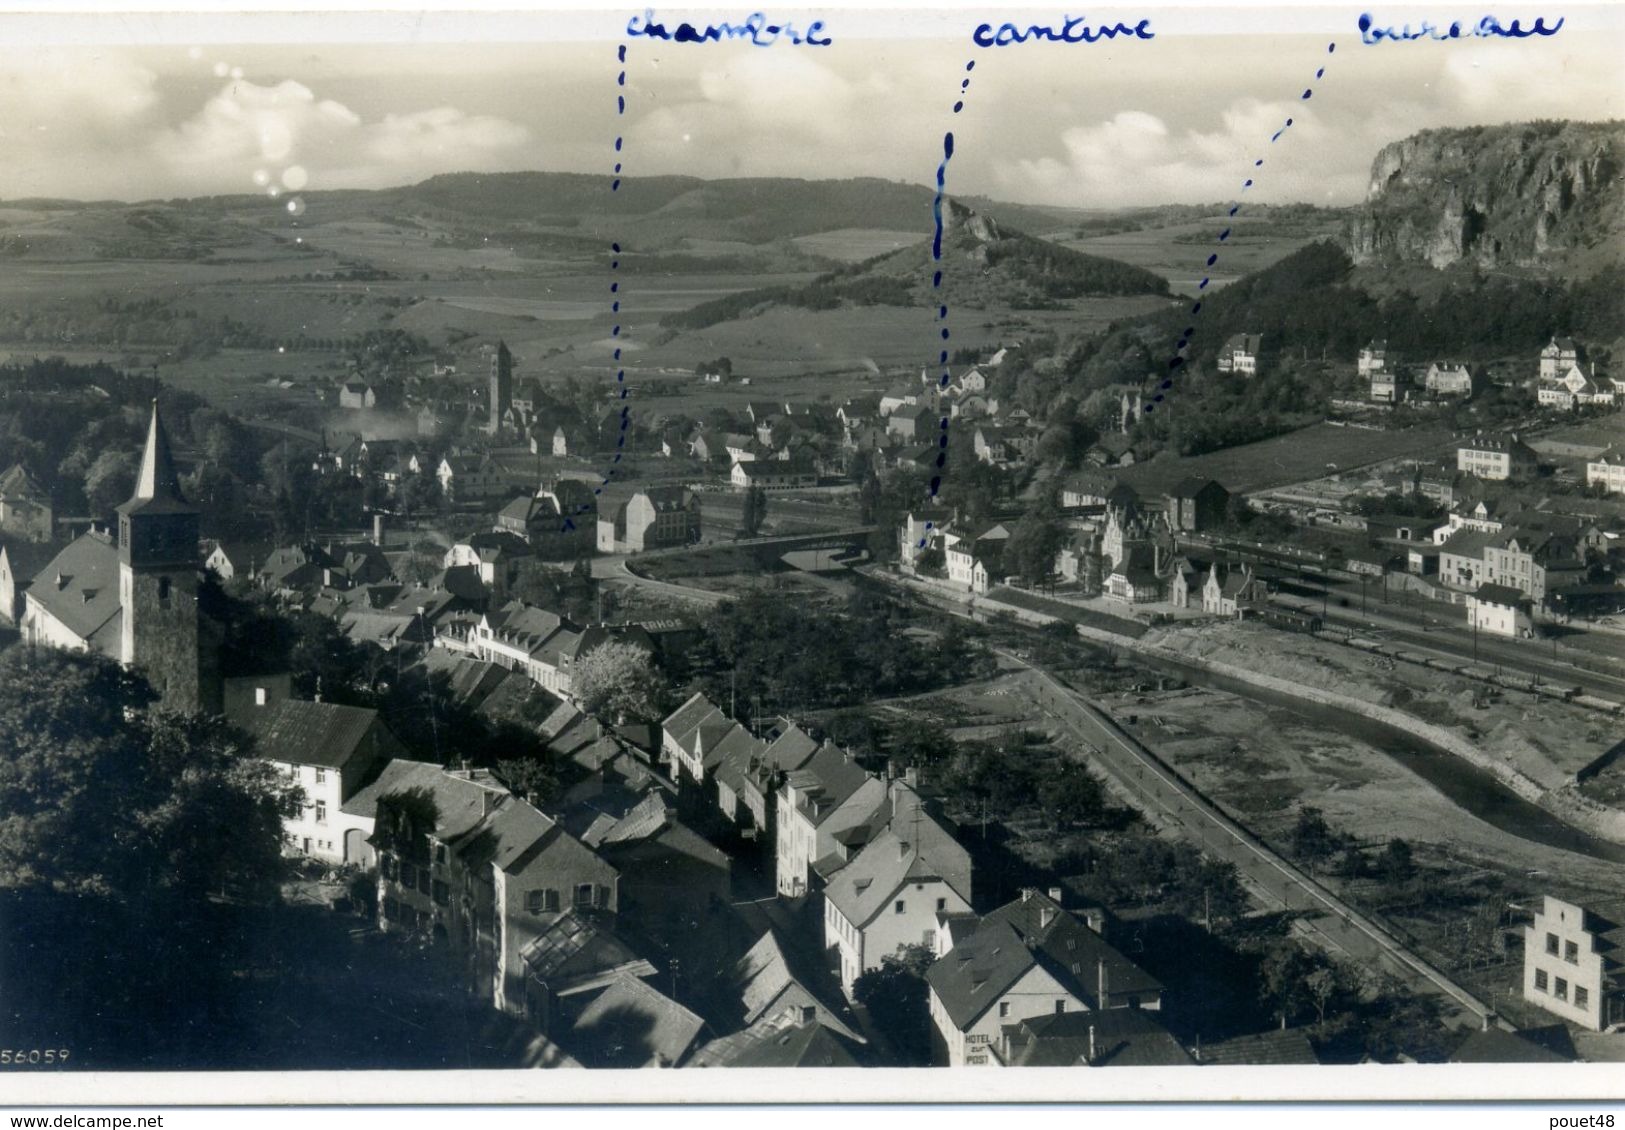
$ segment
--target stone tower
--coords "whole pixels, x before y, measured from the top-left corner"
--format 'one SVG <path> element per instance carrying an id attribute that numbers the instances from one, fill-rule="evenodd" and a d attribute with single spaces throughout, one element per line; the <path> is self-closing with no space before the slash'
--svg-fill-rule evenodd
<path id="1" fill-rule="evenodd" d="M 489 409 L 490 413 L 488 429 L 493 436 L 499 434 L 502 429 L 504 416 L 512 404 L 513 383 L 512 370 L 513 357 L 505 343 L 500 340 L 492 359 L 489 383 Z"/>
<path id="2" fill-rule="evenodd" d="M 118 508 L 120 595 L 122 623 L 120 660 L 144 673 L 166 708 L 189 712 L 200 710 L 198 511 L 183 498 L 156 399 L 134 495 Z"/>

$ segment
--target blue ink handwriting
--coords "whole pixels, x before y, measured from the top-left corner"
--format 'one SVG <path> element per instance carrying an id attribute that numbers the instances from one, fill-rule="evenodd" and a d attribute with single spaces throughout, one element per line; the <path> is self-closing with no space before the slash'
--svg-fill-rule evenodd
<path id="1" fill-rule="evenodd" d="M 787 37 L 792 44 L 822 47 L 831 45 L 823 20 L 813 20 L 802 33 L 792 22 L 770 23 L 762 12 L 753 12 L 740 24 L 720 23 L 707 25 L 702 29 L 684 21 L 671 28 L 656 21 L 653 9 L 646 9 L 643 17 L 633 16 L 627 23 L 626 32 L 629 37 L 644 37 L 680 43 L 697 43 L 718 42 L 725 39 L 746 39 L 756 47 L 769 47 L 781 37 Z"/>
<path id="2" fill-rule="evenodd" d="M 1030 40 L 1073 44 L 1078 43 L 1093 43 L 1101 39 L 1113 39 L 1120 36 L 1149 40 L 1156 37 L 1149 29 L 1150 19 L 1142 19 L 1132 26 L 1120 22 L 1094 29 L 1085 22 L 1086 16 L 1073 17 L 1064 16 L 1059 26 L 1033 24 L 1023 28 L 1007 22 L 995 27 L 988 23 L 979 24 L 973 32 L 972 39 L 979 47 L 1001 47 L 1024 44 Z"/>
<path id="3" fill-rule="evenodd" d="M 1422 39 L 1445 41 L 1466 38 L 1524 38 L 1555 35 L 1563 26 L 1566 17 L 1559 17 L 1553 26 L 1546 26 L 1544 16 L 1536 17 L 1531 27 L 1524 28 L 1516 18 L 1504 26 L 1492 15 L 1483 16 L 1477 23 L 1464 26 L 1460 21 L 1453 21 L 1446 27 L 1438 27 L 1426 20 L 1415 30 L 1407 23 L 1398 28 L 1378 26 L 1371 13 L 1362 13 L 1358 20 L 1363 45 L 1372 45 L 1387 41 L 1410 41 Z"/>

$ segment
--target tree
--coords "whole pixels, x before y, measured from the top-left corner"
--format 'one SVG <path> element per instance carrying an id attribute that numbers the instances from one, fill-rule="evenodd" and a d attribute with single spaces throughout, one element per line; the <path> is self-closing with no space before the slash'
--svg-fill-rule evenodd
<path id="1" fill-rule="evenodd" d="M 1331 855 L 1335 849 L 1334 836 L 1320 809 L 1305 805 L 1300 811 L 1292 835 L 1292 849 L 1295 855 L 1308 863 L 1312 869 Z"/>
<path id="2" fill-rule="evenodd" d="M 1416 875 L 1416 869 L 1411 848 L 1405 840 L 1396 837 L 1390 840 L 1379 855 L 1376 864 L 1378 872 L 1385 883 L 1392 885 L 1401 885 L 1411 880 Z"/>
<path id="3" fill-rule="evenodd" d="M 249 757 L 245 741 L 219 721 L 146 711 L 155 696 L 143 680 L 111 660 L 94 654 L 15 646 L 0 656 L 0 888 L 29 889 L 147 902 L 163 893 L 193 899 L 222 892 L 261 900 L 271 896 L 280 873 L 281 817 L 292 812 L 297 793 L 265 763 Z"/>
<path id="4" fill-rule="evenodd" d="M 585 712 L 594 715 L 607 714 L 619 721 L 654 721 L 658 716 L 665 689 L 663 678 L 654 666 L 649 651 L 625 641 L 609 641 L 589 651 L 577 661 L 572 677 L 573 694 Z"/>
<path id="5" fill-rule="evenodd" d="M 85 497 L 94 515 L 105 515 L 130 498 L 134 491 L 138 467 L 138 460 L 132 453 L 122 450 L 107 450 L 97 457 L 85 472 L 84 487 Z"/>
<path id="6" fill-rule="evenodd" d="M 1091 824 L 1099 819 L 1106 807 L 1105 791 L 1099 779 L 1078 763 L 1067 761 L 1041 776 L 1038 782 L 1037 798 L 1045 814 L 1056 829 Z"/>
<path id="7" fill-rule="evenodd" d="M 500 759 L 495 766 L 496 775 L 516 794 L 534 804 L 541 803 L 555 792 L 559 784 L 558 775 L 552 766 L 542 759 L 527 757 Z"/>
<path id="8" fill-rule="evenodd" d="M 1277 1019 L 1281 1028 L 1287 1028 L 1307 998 L 1306 980 L 1315 968 L 1313 962 L 1297 943 L 1289 939 L 1280 939 L 1264 953 L 1259 970 L 1259 999 Z"/>
<path id="9" fill-rule="evenodd" d="M 768 502 L 765 489 L 759 486 L 751 486 L 744 492 L 741 525 L 745 537 L 755 537 L 760 531 L 766 515 Z"/>
<path id="10" fill-rule="evenodd" d="M 1056 556 L 1065 543 L 1066 531 L 1053 495 L 1047 495 L 1040 503 L 1017 523 L 1009 538 L 1004 562 L 1015 572 L 1030 583 L 1040 583 L 1052 573 Z"/>
<path id="11" fill-rule="evenodd" d="M 935 959 L 932 949 L 924 944 L 901 945 L 894 954 L 883 957 L 879 968 L 866 971 L 857 978 L 853 987 L 854 999 L 866 1008 L 875 1025 L 890 1038 L 904 1065 L 923 1066 L 930 1062 L 928 990 L 924 975 Z"/>

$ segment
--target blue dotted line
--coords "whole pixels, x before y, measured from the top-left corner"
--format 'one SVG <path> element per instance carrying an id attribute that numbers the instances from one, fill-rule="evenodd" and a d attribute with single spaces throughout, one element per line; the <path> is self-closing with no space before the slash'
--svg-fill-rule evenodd
<path id="1" fill-rule="evenodd" d="M 944 133 L 943 156 L 936 170 L 936 189 L 932 207 L 934 226 L 932 253 L 934 268 L 932 287 L 934 294 L 939 294 L 944 277 L 941 267 L 944 234 L 943 211 L 947 167 L 954 153 L 954 135 L 951 130 Z M 946 345 L 952 335 L 948 326 L 949 307 L 939 297 L 935 319 L 940 323 L 939 335 L 943 345 L 939 353 L 940 376 L 938 384 L 939 396 L 951 384 L 951 373 L 948 367 L 949 351 Z M 928 497 L 933 503 L 939 494 L 948 451 L 950 415 L 942 415 L 939 419 L 938 452 L 935 463 L 937 473 L 930 479 Z M 966 75 L 960 83 L 960 96 L 953 105 L 952 112 L 959 115 L 964 107 L 963 96 L 970 84 L 969 73 L 974 70 L 975 61 L 970 59 L 965 66 Z M 924 528 L 928 531 L 933 528 L 933 522 L 927 521 Z M 922 538 L 918 546 L 923 548 L 927 542 Z"/>
<path id="2" fill-rule="evenodd" d="M 1186 363 L 1186 352 L 1196 328 L 1194 324 L 1185 328 L 1167 365 L 1169 373 L 1161 382 L 1160 389 L 1152 398 L 1153 402 L 1143 405 L 1143 412 L 1153 412 L 1156 403 L 1164 401 L 1168 390 L 1173 389 L 1173 373 Z M 1272 144 L 1282 137 L 1295 121 L 1290 116 L 1269 138 Z M 1220 255 L 1215 251 L 1205 259 L 1205 268 L 1210 269 L 1219 261 Z M 1226 243 L 1233 230 L 1226 226 L 1217 237 L 1218 244 Z M 1203 304 L 1199 296 L 1189 312 L 1192 317 L 1200 314 Z M 1235 217 L 1241 205 L 1237 201 L 1228 209 L 1227 217 Z M 1205 290 L 1211 282 L 1211 276 L 1204 276 L 1198 285 L 1199 291 Z M 1307 101 L 1312 97 L 1313 87 L 1307 87 L 1301 94 L 1300 101 Z M 1254 186 L 1254 179 L 1249 177 L 1240 186 L 1243 192 Z M 1326 67 L 1322 66 L 1315 71 L 1316 81 L 1324 77 Z M 1264 165 L 1264 159 L 1260 157 L 1252 162 L 1255 169 Z M 1331 42 L 1327 48 L 1328 55 L 1335 52 L 1336 42 Z"/>
<path id="3" fill-rule="evenodd" d="M 610 246 L 611 255 L 610 310 L 617 320 L 612 326 L 611 337 L 615 342 L 613 359 L 617 366 L 616 379 L 619 390 L 618 398 L 622 403 L 615 454 L 600 483 L 593 491 L 594 497 L 602 495 L 604 486 L 608 486 L 622 461 L 630 424 L 630 408 L 624 403 L 628 398 L 628 389 L 625 383 L 625 370 L 622 364 L 623 349 L 620 343 L 622 325 L 619 321 L 621 310 L 621 288 L 617 273 L 620 265 L 621 244 L 613 241 Z M 617 45 L 617 60 L 620 65 L 616 81 L 617 86 L 616 107 L 617 119 L 624 117 L 626 105 L 624 91 L 627 75 L 625 67 L 626 45 Z M 624 136 L 618 130 L 613 145 L 615 157 L 610 190 L 616 193 L 622 184 Z M 582 503 L 576 510 L 577 515 L 596 510 L 595 504 Z M 566 531 L 577 529 L 573 519 L 567 516 L 562 527 Z"/>

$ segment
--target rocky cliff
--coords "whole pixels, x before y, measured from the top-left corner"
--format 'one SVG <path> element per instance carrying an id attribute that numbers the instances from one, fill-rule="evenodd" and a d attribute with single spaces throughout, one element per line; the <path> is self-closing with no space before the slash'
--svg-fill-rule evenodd
<path id="1" fill-rule="evenodd" d="M 1539 264 L 1584 249 L 1603 247 L 1625 256 L 1625 122 L 1537 122 L 1499 126 L 1425 131 L 1382 148 L 1373 162 L 1366 202 L 1350 222 L 1345 240 L 1356 263 L 1428 263 L 1439 269 L 1464 259 L 1489 267 Z"/>

